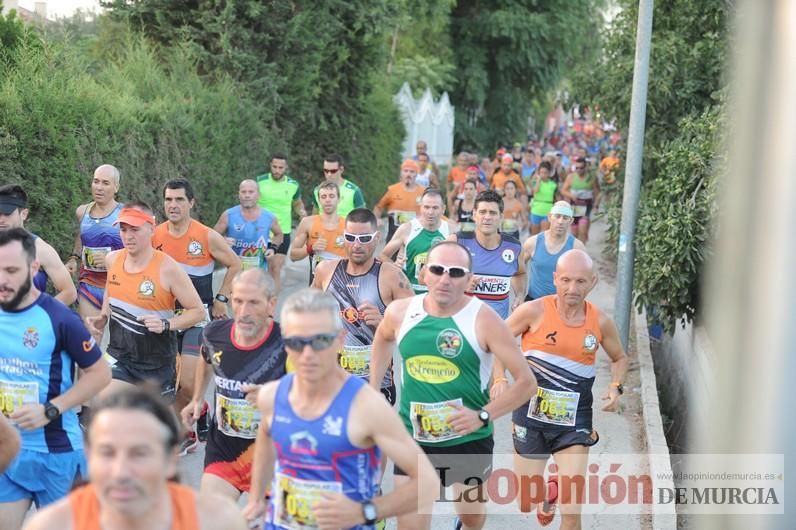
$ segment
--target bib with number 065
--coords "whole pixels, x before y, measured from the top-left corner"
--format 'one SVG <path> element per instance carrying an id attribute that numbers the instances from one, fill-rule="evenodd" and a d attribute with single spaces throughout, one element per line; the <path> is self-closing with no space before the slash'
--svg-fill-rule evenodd
<path id="1" fill-rule="evenodd" d="M 276 477 L 276 486 L 273 498 L 274 502 L 274 522 L 280 528 L 285 528 L 291 530 L 314 530 L 318 528 L 316 519 L 312 509 L 314 504 L 321 499 L 323 493 L 342 493 L 342 484 L 338 482 L 304 480 L 289 475 L 278 473 Z"/>
<path id="2" fill-rule="evenodd" d="M 542 387 L 538 387 L 537 393 L 530 401 L 527 417 L 546 423 L 561 426 L 575 426 L 580 393 L 576 392 L 558 391 L 547 389 Z"/>

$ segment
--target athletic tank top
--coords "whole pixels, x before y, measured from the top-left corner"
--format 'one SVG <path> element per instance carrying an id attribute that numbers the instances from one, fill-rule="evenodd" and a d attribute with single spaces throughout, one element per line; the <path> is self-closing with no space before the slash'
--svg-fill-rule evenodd
<path id="1" fill-rule="evenodd" d="M 209 305 L 213 303 L 212 281 L 215 262 L 209 247 L 209 234 L 210 228 L 197 221 L 192 219 L 187 230 L 182 236 L 176 237 L 168 232 L 168 221 L 156 226 L 152 240 L 152 245 L 158 250 L 163 252 L 173 258 L 187 272 L 203 303 Z"/>
<path id="2" fill-rule="evenodd" d="M 416 277 L 418 266 L 425 264 L 428 252 L 434 244 L 445 240 L 449 234 L 449 227 L 447 223 L 442 221 L 439 228 L 434 231 L 430 231 L 424 228 L 418 219 L 413 219 L 410 223 L 410 232 L 406 242 L 406 260 L 405 271 L 411 283 L 415 293 L 427 292 L 426 285 L 420 285 Z"/>
<path id="3" fill-rule="evenodd" d="M 102 530 L 100 522 L 100 506 L 95 487 L 90 483 L 71 492 L 68 497 L 70 502 L 72 513 L 72 526 L 77 530 Z M 169 482 L 167 483 L 168 491 L 171 500 L 172 516 L 171 530 L 195 530 L 200 528 L 195 495 L 191 488 Z"/>
<path id="4" fill-rule="evenodd" d="M 173 364 L 176 357 L 177 348 L 176 333 L 172 331 L 161 334 L 151 333 L 137 318 L 144 315 L 156 315 L 163 319 L 169 319 L 174 316 L 175 296 L 161 285 L 161 264 L 165 257 L 164 253 L 155 250 L 149 263 L 142 272 L 131 273 L 124 271 L 124 264 L 128 254 L 126 249 L 122 249 L 110 270 L 106 293 L 110 306 L 110 341 L 107 352 L 116 359 L 129 362 L 139 368 L 147 370 L 155 370 Z"/>
<path id="5" fill-rule="evenodd" d="M 423 187 L 428 187 L 431 181 L 432 169 L 428 168 L 422 172 L 418 172 L 416 176 L 416 184 L 417 184 Z"/>
<path id="6" fill-rule="evenodd" d="M 519 218 L 522 212 L 523 206 L 519 199 L 515 199 L 510 205 L 506 202 L 504 202 L 504 206 L 503 219 L 500 226 L 500 231 L 506 233 L 513 235 L 519 232 L 520 224 Z M 516 234 L 514 237 L 518 237 Z"/>
<path id="7" fill-rule="evenodd" d="M 535 250 L 531 261 L 530 272 L 531 276 L 528 293 L 533 299 L 555 294 L 555 287 L 553 283 L 553 274 L 558 260 L 563 253 L 574 248 L 574 243 L 575 239 L 573 235 L 568 233 L 567 238 L 560 251 L 555 254 L 551 254 L 547 251 L 545 243 L 545 232 L 541 232 L 537 238 Z"/>
<path id="8" fill-rule="evenodd" d="M 95 265 L 95 255 L 100 254 L 106 254 L 111 251 L 121 249 L 123 246 L 118 226 L 112 225 L 117 219 L 123 205 L 118 202 L 114 209 L 104 217 L 97 218 L 90 215 L 91 208 L 96 204 L 92 202 L 86 209 L 79 225 L 82 248 L 81 257 L 81 267 L 78 281 L 100 288 L 105 288 L 107 278 L 105 266 Z"/>
<path id="9" fill-rule="evenodd" d="M 459 243 L 469 250 L 472 258 L 472 272 L 476 279 L 476 283 L 473 294 L 491 307 L 504 319 L 508 318 L 510 310 L 510 303 L 511 279 L 518 271 L 521 243 L 515 238 L 506 234 L 501 234 L 501 240 L 496 249 L 490 250 L 485 248 L 477 241 L 475 233 L 458 233 L 457 238 Z"/>
<path id="10" fill-rule="evenodd" d="M 555 195 L 558 185 L 554 180 L 550 179 L 546 181 L 541 181 L 540 184 L 539 189 L 534 195 L 531 210 L 531 214 L 539 216 L 544 216 L 548 215 L 555 201 Z"/>
<path id="11" fill-rule="evenodd" d="M 235 239 L 232 249 L 240 257 L 242 270 L 261 267 L 267 270 L 267 262 L 265 256 L 270 240 L 270 232 L 274 217 L 272 213 L 260 207 L 260 214 L 257 219 L 250 221 L 243 216 L 240 205 L 227 209 L 227 224 L 226 237 Z"/>
<path id="12" fill-rule="evenodd" d="M 234 336 L 234 319 L 213 320 L 204 328 L 200 353 L 213 372 L 215 385 L 214 395 L 215 411 L 209 430 L 206 457 L 212 455 L 212 461 L 238 462 L 242 464 L 251 463 L 252 453 L 242 457 L 253 444 L 260 424 L 260 413 L 256 406 L 248 402 L 242 389 L 244 383 L 262 384 L 279 379 L 284 375 L 287 357 L 279 324 L 272 321 L 271 326 L 261 341 L 253 346 L 243 346 L 236 343 Z"/>
<path id="13" fill-rule="evenodd" d="M 313 260 L 315 264 L 321 261 L 345 257 L 345 241 L 344 237 L 345 229 L 345 218 L 338 215 L 338 223 L 336 227 L 331 229 L 325 227 L 320 215 L 315 215 L 313 219 L 308 240 L 309 244 L 314 246 L 317 241 L 322 238 L 326 240 L 326 249 L 322 251 L 313 251 Z"/>
<path id="14" fill-rule="evenodd" d="M 428 314 L 422 305 L 426 294 L 420 294 L 411 299 L 397 337 L 398 349 L 401 359 L 401 385 L 399 414 L 407 429 L 420 445 L 453 446 L 490 436 L 494 430 L 491 423 L 466 436 L 458 435 L 447 423 L 447 417 L 456 410 L 447 403 L 453 401 L 473 410 L 480 410 L 489 402 L 488 385 L 491 374 L 493 357 L 481 349 L 475 333 L 476 318 L 483 302 L 473 297 L 464 308 L 451 317 L 435 317 Z"/>
<path id="15" fill-rule="evenodd" d="M 353 445 L 347 436 L 347 426 L 352 401 L 365 383 L 362 379 L 349 376 L 325 412 L 315 419 L 306 420 L 296 415 L 287 399 L 294 380 L 294 374 L 288 374 L 280 380 L 275 398 L 271 434 L 277 454 L 267 528 L 272 529 L 310 529 L 318 527 L 311 507 L 325 493 L 342 493 L 352 500 L 358 502 L 373 498 L 379 489 L 381 453 L 378 447 L 362 448 Z M 356 525 L 353 530 L 372 530 L 374 525 Z"/>
<path id="16" fill-rule="evenodd" d="M 473 220 L 473 210 L 465 211 L 463 209 L 463 200 L 460 200 L 457 207 L 457 221 L 459 224 L 459 232 L 474 232 L 475 228 L 475 224 Z"/>
<path id="17" fill-rule="evenodd" d="M 48 277 L 45 271 L 40 267 L 39 271 L 35 274 L 32 280 L 33 285 L 41 292 L 46 292 L 46 289 L 48 281 Z M 32 238 L 33 237 L 34 241 L 40 237 L 35 234 L 31 233 Z"/>
<path id="18" fill-rule="evenodd" d="M 535 332 L 526 331 L 521 338 L 522 350 L 537 380 L 538 386 L 537 394 L 530 401 L 513 412 L 513 420 L 515 424 L 547 430 L 592 430 L 592 388 L 595 377 L 595 358 L 602 338 L 599 322 L 600 311 L 587 300 L 585 312 L 586 316 L 583 325 L 575 327 L 565 324 L 560 318 L 557 306 L 558 300 L 556 296 L 547 296 L 542 299 L 544 306 L 544 320 Z"/>
<path id="19" fill-rule="evenodd" d="M 379 276 L 382 263 L 376 259 L 369 271 L 364 274 L 355 276 L 346 272 L 348 259 L 338 261 L 326 290 L 336 299 L 339 305 L 344 328 L 347 332 L 344 341 L 343 348 L 339 356 L 340 365 L 349 373 L 369 381 L 371 353 L 375 330 L 366 324 L 357 308 L 366 302 L 374 306 L 383 314 L 386 309 L 379 292 Z M 389 369 L 381 384 L 381 388 L 393 386 L 392 373 Z"/>

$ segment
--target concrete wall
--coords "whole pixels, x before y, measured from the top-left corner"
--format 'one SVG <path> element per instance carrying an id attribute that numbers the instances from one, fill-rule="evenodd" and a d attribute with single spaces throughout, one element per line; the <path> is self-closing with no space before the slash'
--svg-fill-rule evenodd
<path id="1" fill-rule="evenodd" d="M 686 430 L 689 421 L 699 424 L 706 419 L 709 412 L 708 390 L 712 384 L 712 370 L 713 354 L 711 345 L 705 329 L 700 326 L 688 325 L 684 328 L 679 325 L 673 336 L 664 335 L 663 340 L 654 346 L 652 350 L 659 390 L 662 411 L 674 424 L 671 428 L 681 434 L 673 444 L 681 447 L 672 447 L 673 453 L 686 451 L 688 443 Z"/>

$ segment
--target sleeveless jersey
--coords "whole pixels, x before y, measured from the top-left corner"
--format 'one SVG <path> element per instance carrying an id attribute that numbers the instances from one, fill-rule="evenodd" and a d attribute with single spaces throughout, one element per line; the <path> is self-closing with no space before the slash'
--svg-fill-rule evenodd
<path id="1" fill-rule="evenodd" d="M 261 267 L 267 270 L 267 263 L 265 256 L 270 238 L 270 232 L 274 217 L 272 213 L 261 208 L 259 217 L 251 222 L 243 216 L 240 205 L 227 209 L 227 224 L 226 237 L 235 239 L 233 250 L 241 259 L 242 270 Z"/>
<path id="2" fill-rule="evenodd" d="M 426 285 L 419 285 L 416 275 L 419 266 L 425 264 L 428 253 L 432 246 L 438 242 L 443 241 L 449 236 L 449 227 L 447 223 L 442 221 L 439 228 L 434 231 L 430 231 L 424 228 L 418 219 L 413 219 L 410 223 L 410 232 L 406 242 L 406 260 L 405 271 L 408 277 L 416 294 L 427 291 Z"/>
<path id="3" fill-rule="evenodd" d="M 458 233 L 457 237 L 458 241 L 469 250 L 472 258 L 472 272 L 477 280 L 473 294 L 488 304 L 504 319 L 508 318 L 510 309 L 511 278 L 517 273 L 519 266 L 519 256 L 522 248 L 519 240 L 506 234 L 501 234 L 501 239 L 497 249 L 490 250 L 483 247 L 476 238 L 475 233 Z"/>
<path id="4" fill-rule="evenodd" d="M 472 209 L 468 211 L 463 210 L 463 200 L 460 200 L 457 209 L 457 221 L 459 224 L 459 228 L 460 232 L 473 232 L 475 229 L 475 224 L 473 220 L 473 211 Z"/>
<path id="5" fill-rule="evenodd" d="M 294 374 L 288 374 L 280 380 L 275 398 L 271 434 L 277 454 L 267 528 L 274 530 L 313 529 L 318 527 L 311 506 L 325 493 L 342 493 L 352 500 L 358 502 L 373 498 L 379 489 L 381 452 L 377 447 L 361 448 L 352 444 L 347 435 L 347 427 L 351 404 L 357 394 L 366 383 L 360 378 L 349 376 L 323 415 L 313 420 L 306 420 L 296 415 L 287 399 L 294 380 Z M 353 530 L 372 530 L 374 525 L 356 525 Z"/>
<path id="6" fill-rule="evenodd" d="M 346 179 L 345 178 L 339 187 L 340 197 L 337 208 L 337 213 L 342 217 L 347 216 L 353 209 L 366 207 L 364 196 L 361 190 L 357 185 Z M 319 189 L 317 185 L 313 192 L 313 202 L 316 209 L 321 212 L 319 200 Z"/>
<path id="7" fill-rule="evenodd" d="M 40 267 L 39 271 L 35 274 L 32 280 L 33 285 L 41 292 L 46 292 L 46 289 L 48 281 L 48 276 L 44 270 Z M 40 237 L 35 234 L 31 233 L 32 238 L 33 237 L 34 241 Z"/>
<path id="8" fill-rule="evenodd" d="M 213 303 L 213 296 L 212 285 L 215 262 L 209 247 L 209 236 L 210 228 L 195 220 L 191 219 L 188 229 L 182 236 L 176 237 L 169 233 L 167 221 L 156 227 L 152 239 L 152 246 L 174 259 L 187 272 L 203 303 L 209 305 Z"/>
<path id="9" fill-rule="evenodd" d="M 537 237 L 536 245 L 532 259 L 530 269 L 530 281 L 528 293 L 532 299 L 555 294 L 555 287 L 553 283 L 553 273 L 555 270 L 558 259 L 563 253 L 574 248 L 574 243 L 575 239 L 573 235 L 568 233 L 566 240 L 560 251 L 555 254 L 550 254 L 547 250 L 545 243 L 545 232 L 541 232 Z"/>
<path id="10" fill-rule="evenodd" d="M 430 167 L 425 170 L 425 171 L 417 173 L 416 178 L 416 183 L 424 188 L 429 186 L 431 183 L 431 177 L 433 173 Z"/>
<path id="11" fill-rule="evenodd" d="M 578 174 L 574 172 L 570 189 L 575 198 L 573 206 L 573 213 L 574 217 L 578 217 L 587 216 L 590 212 L 593 199 L 593 181 L 594 177 L 592 174 L 588 174 L 583 178 Z"/>
<path id="12" fill-rule="evenodd" d="M 81 258 L 81 267 L 79 277 L 79 281 L 96 287 L 104 289 L 107 281 L 106 267 L 95 265 L 95 255 L 100 254 L 106 254 L 111 251 L 121 249 L 123 246 L 118 226 L 112 225 L 116 220 L 123 205 L 118 202 L 114 209 L 104 217 L 98 218 L 90 216 L 90 211 L 95 203 L 91 203 L 86 209 L 79 226 L 82 247 Z"/>
<path id="13" fill-rule="evenodd" d="M 390 218 L 391 222 L 397 226 L 416 218 L 419 211 L 419 205 L 420 199 L 425 190 L 424 186 L 417 186 L 411 191 L 407 190 L 403 183 L 399 182 L 388 187 L 386 192 L 379 201 L 376 206 L 386 211 Z"/>
<path id="14" fill-rule="evenodd" d="M 160 276 L 161 264 L 165 257 L 165 253 L 155 250 L 152 259 L 142 272 L 131 273 L 124 271 L 124 263 L 127 257 L 127 249 L 122 249 L 108 273 L 109 277 L 106 292 L 110 306 L 110 341 L 107 352 L 115 359 L 133 364 L 137 367 L 146 370 L 155 370 L 171 364 L 175 361 L 177 349 L 176 333 L 172 331 L 161 334 L 151 333 L 137 318 L 144 315 L 156 315 L 163 319 L 169 319 L 174 316 L 175 298 L 173 294 L 162 286 Z"/>
<path id="15" fill-rule="evenodd" d="M 252 448 L 260 423 L 260 411 L 247 401 L 241 387 L 243 383 L 261 384 L 278 379 L 284 375 L 287 356 L 278 323 L 272 322 L 270 329 L 258 344 L 251 346 L 243 346 L 236 343 L 234 337 L 234 319 L 212 321 L 204 329 L 200 352 L 205 362 L 211 365 L 215 382 L 215 412 L 209 430 L 205 464 L 217 461 L 251 463 L 253 456 Z"/>
<path id="16" fill-rule="evenodd" d="M 95 487 L 90 483 L 71 492 L 68 497 L 72 512 L 72 527 L 77 530 L 102 530 L 100 519 L 100 505 Z M 191 488 L 173 483 L 167 482 L 168 491 L 171 501 L 172 520 L 170 530 L 195 530 L 200 528 L 199 520 L 197 511 L 195 494 Z"/>
<path id="17" fill-rule="evenodd" d="M 503 219 L 500 226 L 500 232 L 507 233 L 514 236 L 515 238 L 518 237 L 518 233 L 520 228 L 520 223 L 519 219 L 522 214 L 523 205 L 517 198 L 510 206 L 507 202 L 504 205 Z"/>
<path id="18" fill-rule="evenodd" d="M 550 178 L 549 180 L 540 182 L 539 190 L 534 194 L 531 209 L 531 214 L 539 216 L 547 216 L 552 208 L 555 200 L 555 194 L 559 184 Z"/>
<path id="19" fill-rule="evenodd" d="M 522 350 L 538 382 L 537 394 L 530 401 L 513 412 L 513 423 L 523 426 L 552 431 L 561 431 L 587 429 L 590 433 L 592 426 L 592 388 L 595 377 L 595 358 L 602 338 L 599 322 L 600 311 L 590 302 L 586 302 L 586 318 L 583 325 L 576 327 L 565 324 L 559 316 L 556 295 L 542 298 L 544 306 L 544 320 L 536 332 L 525 331 L 521 339 Z"/>
<path id="20" fill-rule="evenodd" d="M 274 214 L 285 234 L 290 234 L 292 227 L 292 217 L 293 203 L 301 199 L 299 183 L 289 176 L 285 175 L 279 180 L 273 179 L 271 173 L 256 177 L 260 194 L 258 205 L 262 208 Z"/>
<path id="21" fill-rule="evenodd" d="M 379 276 L 382 263 L 376 259 L 367 273 L 355 276 L 349 274 L 346 270 L 348 259 L 338 261 L 326 290 L 336 299 L 339 305 L 344 329 L 347 331 L 339 358 L 340 365 L 349 373 L 365 380 L 369 380 L 371 353 L 375 330 L 364 322 L 357 308 L 365 302 L 374 306 L 383 314 L 386 308 L 379 291 Z M 393 386 L 392 371 L 388 370 L 381 384 L 381 388 Z"/>
<path id="22" fill-rule="evenodd" d="M 313 219 L 308 238 L 308 243 L 314 246 L 317 241 L 322 238 L 326 240 L 327 245 L 325 250 L 314 252 L 312 259 L 315 264 L 321 261 L 345 257 L 345 241 L 344 237 L 345 227 L 345 218 L 338 215 L 338 223 L 336 227 L 332 229 L 326 228 L 320 215 L 315 215 Z"/>
<path id="23" fill-rule="evenodd" d="M 8 312 L 0 309 L 0 412 L 8 416 L 23 404 L 44 403 L 68 391 L 74 384 L 74 362 L 81 368 L 90 367 L 102 357 L 101 351 L 82 323 L 78 315 L 46 293 L 41 293 L 33 304 L 21 310 Z M 19 431 L 23 448 L 30 451 L 52 453 L 59 453 L 83 449 L 83 438 L 75 410 L 71 409 L 65 411 L 55 420 L 40 428 Z"/>
<path id="24" fill-rule="evenodd" d="M 447 423 L 448 416 L 456 410 L 446 403 L 453 400 L 470 409 L 479 410 L 489 402 L 488 383 L 491 375 L 493 356 L 482 350 L 475 334 L 476 318 L 483 302 L 473 297 L 464 308 L 451 317 L 433 317 L 425 311 L 423 304 L 426 294 L 421 294 L 411 299 L 397 337 L 398 348 L 401 359 L 401 385 L 399 414 L 407 429 L 420 445 L 432 445 L 440 447 L 453 446 L 490 436 L 494 430 L 491 423 L 466 436 L 458 435 Z"/>

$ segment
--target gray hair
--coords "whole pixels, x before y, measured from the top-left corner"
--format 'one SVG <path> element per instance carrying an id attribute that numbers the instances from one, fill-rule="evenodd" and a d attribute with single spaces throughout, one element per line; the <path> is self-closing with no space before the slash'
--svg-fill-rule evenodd
<path id="1" fill-rule="evenodd" d="M 331 295 L 325 292 L 315 288 L 305 288 L 291 294 L 285 301 L 281 310 L 280 321 L 284 322 L 287 315 L 292 313 L 305 314 L 311 313 L 314 314 L 325 312 L 331 315 L 334 324 L 335 330 L 340 330 L 343 326 L 340 314 L 340 307 L 336 299 Z"/>
<path id="2" fill-rule="evenodd" d="M 114 179 L 117 186 L 120 184 L 120 176 L 121 178 L 120 172 L 115 166 L 108 164 L 104 164 L 96 168 L 95 174 L 101 171 L 108 171 L 112 179 Z"/>
<path id="3" fill-rule="evenodd" d="M 233 279 L 233 285 L 239 281 L 250 278 L 251 277 L 255 282 L 256 286 L 264 291 L 266 297 L 270 299 L 275 295 L 275 285 L 271 275 L 263 269 L 258 267 L 239 271 Z"/>

